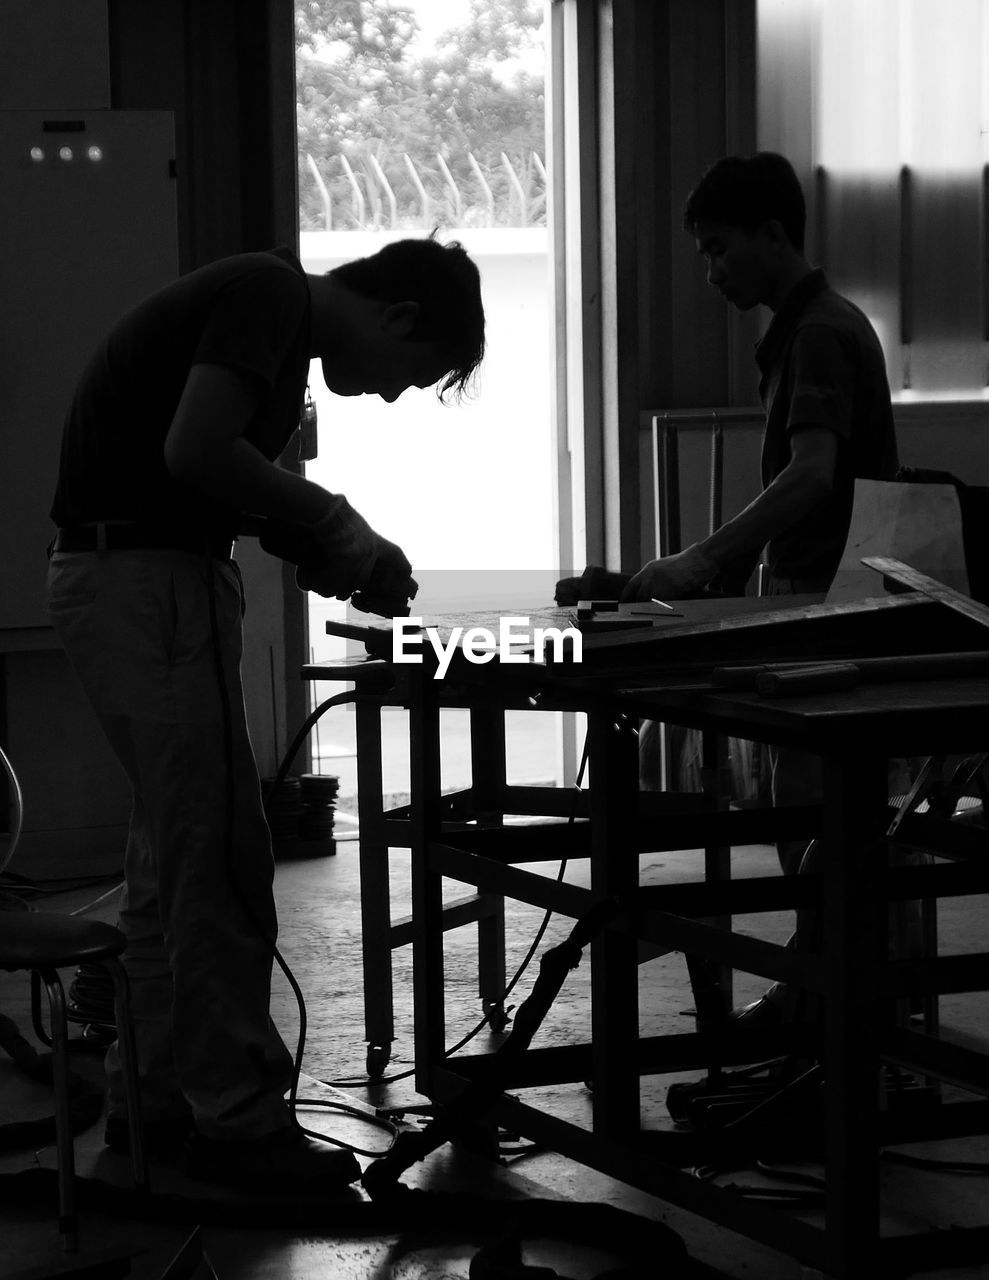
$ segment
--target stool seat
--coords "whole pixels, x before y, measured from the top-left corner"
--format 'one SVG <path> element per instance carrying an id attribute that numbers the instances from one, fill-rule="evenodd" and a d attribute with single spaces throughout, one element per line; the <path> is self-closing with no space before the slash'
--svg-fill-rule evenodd
<path id="1" fill-rule="evenodd" d="M 127 941 L 119 929 L 104 922 L 62 915 L 29 911 L 29 912 L 0 912 L 0 969 L 11 971 L 26 969 L 68 967 L 88 961 L 95 962 L 122 954 Z"/>

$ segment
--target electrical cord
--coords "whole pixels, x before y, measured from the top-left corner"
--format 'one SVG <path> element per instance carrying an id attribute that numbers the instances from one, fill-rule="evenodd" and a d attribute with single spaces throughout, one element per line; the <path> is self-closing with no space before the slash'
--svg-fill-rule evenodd
<path id="1" fill-rule="evenodd" d="M 111 888 L 97 898 L 69 912 L 69 916 L 83 915 L 94 909 L 107 899 L 114 895 L 120 893 L 124 886 L 124 882 L 120 881 Z"/>
<path id="2" fill-rule="evenodd" d="M 689 1170 L 693 1177 L 714 1184 L 715 1179 L 750 1168 L 780 1182 L 791 1183 L 793 1187 L 768 1187 L 732 1182 L 720 1183 L 721 1188 L 747 1198 L 763 1200 L 792 1205 L 819 1203 L 825 1196 L 826 1183 L 823 1177 L 779 1166 L 761 1159 L 755 1159 L 750 1166 L 702 1165 Z M 886 1161 L 928 1171 L 955 1175 L 984 1176 L 989 1175 L 989 1162 L 938 1159 L 885 1149 L 880 1150 L 880 1158 Z"/>
<path id="3" fill-rule="evenodd" d="M 746 1198 L 763 1200 L 792 1205 L 817 1204 L 823 1199 L 825 1192 L 825 1183 L 823 1179 L 814 1175 L 801 1173 L 795 1170 L 781 1168 L 756 1158 L 751 1165 L 700 1165 L 692 1168 L 689 1173 L 698 1180 L 707 1182 Z M 715 1179 L 738 1172 L 742 1172 L 750 1168 L 778 1181 L 793 1183 L 793 1187 L 774 1187 L 731 1182 L 715 1184 Z"/>

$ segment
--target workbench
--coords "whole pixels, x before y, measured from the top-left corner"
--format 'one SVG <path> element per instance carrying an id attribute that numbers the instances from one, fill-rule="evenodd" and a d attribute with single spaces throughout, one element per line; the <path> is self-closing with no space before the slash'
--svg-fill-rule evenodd
<path id="1" fill-rule="evenodd" d="M 598 901 L 614 900 L 619 913 L 591 944 L 591 1036 L 589 1044 L 530 1050 L 512 1071 L 490 1113 L 500 1125 L 841 1279 L 885 1275 L 924 1265 L 925 1248 L 944 1266 L 954 1257 L 989 1256 L 988 1229 L 879 1239 L 880 1145 L 989 1131 L 989 1058 L 899 1025 L 893 1013 L 902 997 L 989 989 L 989 953 L 889 961 L 885 926 L 889 901 L 989 892 L 985 832 L 952 833 L 946 860 L 890 870 L 882 838 L 889 822 L 886 767 L 888 756 L 979 753 L 989 749 L 989 676 L 868 684 L 846 691 L 776 699 L 714 686 L 701 669 L 717 661 L 982 649 L 986 632 L 976 623 L 911 594 L 835 612 L 807 607 L 741 624 L 674 625 L 663 647 L 641 631 L 586 638 L 583 666 L 452 663 L 441 681 L 428 662 L 396 668 L 395 696 L 410 710 L 411 802 L 407 815 L 412 861 L 416 1088 L 437 1103 L 453 1099 L 492 1062 L 490 1053 L 450 1059 L 445 1054 L 442 878 L 579 919 Z M 642 1129 L 639 1076 L 762 1061 L 780 1053 L 806 1054 L 822 1064 L 824 1120 L 821 1154 L 826 1184 L 823 1221 L 756 1203 L 685 1173 L 718 1146 L 690 1147 L 684 1136 Z M 589 784 L 571 806 L 580 823 L 565 821 L 567 789 L 544 789 L 550 821 L 537 826 L 449 825 L 449 805 L 440 792 L 440 709 L 467 704 L 492 734 L 509 706 L 587 713 Z M 824 804 L 795 810 L 730 810 L 710 798 L 639 793 L 636 726 L 641 718 L 812 752 L 823 762 Z M 638 949 L 641 940 L 772 980 L 785 980 L 821 997 L 824 1021 L 770 1029 L 706 1027 L 680 1035 L 639 1039 L 637 1002 Z M 821 875 L 730 880 L 722 874 L 687 884 L 639 887 L 638 855 L 663 849 L 704 848 L 711 852 L 785 836 L 820 836 L 825 847 Z M 813 906 L 823 914 L 823 948 L 812 955 L 730 931 L 731 915 Z M 896 1116 L 880 1107 L 880 1063 L 889 1063 L 961 1086 L 978 1098 Z M 528 1086 L 583 1080 L 593 1081 L 593 1126 L 590 1132 L 545 1113 L 516 1096 Z M 590 859 L 590 888 L 568 885 L 523 869 L 520 863 L 557 859 L 563 854 Z M 502 776 L 484 790 L 484 809 L 516 810 Z M 384 657 L 384 622 L 370 648 Z M 528 788 L 523 813 L 536 812 Z"/>

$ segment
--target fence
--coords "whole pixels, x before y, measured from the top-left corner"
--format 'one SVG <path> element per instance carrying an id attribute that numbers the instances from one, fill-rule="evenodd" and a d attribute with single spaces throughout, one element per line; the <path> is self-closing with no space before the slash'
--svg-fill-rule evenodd
<path id="1" fill-rule="evenodd" d="M 305 152 L 300 169 L 300 203 L 304 230 L 430 229 L 437 225 L 464 227 L 524 227 L 545 225 L 547 176 L 543 161 L 536 152 L 513 161 L 503 150 L 495 160 L 482 164 L 471 151 L 449 158 L 437 153 L 434 161 L 414 160 L 406 153 L 383 160 L 371 150 L 349 156 L 342 153 L 321 161 Z"/>

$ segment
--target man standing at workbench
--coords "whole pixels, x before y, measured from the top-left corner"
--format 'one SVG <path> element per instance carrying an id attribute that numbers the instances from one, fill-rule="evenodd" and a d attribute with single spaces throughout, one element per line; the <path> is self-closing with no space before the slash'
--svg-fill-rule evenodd
<path id="1" fill-rule="evenodd" d="M 806 210 L 802 189 L 790 162 L 776 153 L 724 157 L 707 170 L 685 203 L 683 221 L 706 265 L 708 282 L 741 312 L 763 304 L 774 314 L 755 352 L 766 423 L 762 454 L 762 492 L 743 511 L 682 552 L 648 562 L 625 586 L 623 600 L 678 599 L 701 591 L 724 573 L 745 580 L 765 548 L 764 595 L 825 593 L 834 579 L 847 539 L 857 478 L 893 480 L 897 469 L 897 446 L 884 356 L 876 334 L 861 309 L 830 287 L 822 270 L 811 266 L 804 253 Z M 821 790 L 819 762 L 802 752 L 772 752 L 774 804 L 819 803 Z M 784 993 L 778 986 L 741 1013 L 748 1018 L 771 1018 L 782 1007 Z M 785 874 L 798 871 L 808 842 L 786 841 L 777 846 Z"/>
<path id="2" fill-rule="evenodd" d="M 467 391 L 484 352 L 484 319 L 477 268 L 458 243 L 404 239 L 322 275 L 308 275 L 290 250 L 242 254 L 194 270 L 145 300 L 118 322 L 85 368 L 66 418 L 53 518 L 59 529 L 50 552 L 49 599 L 52 621 L 133 789 L 120 922 L 125 934 L 148 1148 L 162 1150 L 188 1137 L 189 1171 L 212 1180 L 274 1190 L 333 1189 L 360 1176 L 352 1155 L 305 1137 L 285 1102 L 294 1063 L 269 1017 L 271 970 L 276 931 L 271 843 L 246 724 L 240 676 L 242 583 L 231 551 L 243 516 L 263 517 L 277 533 L 264 545 L 297 561 L 300 586 L 343 599 L 359 593 L 406 601 L 416 590 L 402 549 L 378 535 L 343 497 L 275 464 L 299 424 L 312 359 L 320 359 L 326 387 L 340 396 L 377 395 L 392 403 L 408 388 L 440 385 L 440 399 Z M 126 1150 L 128 1135 L 119 1060 L 111 1046 L 106 1142 Z"/>
<path id="3" fill-rule="evenodd" d="M 766 552 L 765 594 L 826 592 L 834 577 L 847 539 L 856 478 L 893 479 L 898 466 L 895 432 L 883 351 L 871 324 L 859 308 L 831 288 L 821 268 L 813 268 L 803 254 L 806 214 L 803 192 L 789 161 L 774 153 L 726 157 L 714 163 L 685 201 L 684 222 L 706 264 L 708 282 L 730 303 L 743 312 L 764 304 L 774 315 L 755 352 L 766 423 L 762 455 L 763 491 L 751 504 L 704 539 L 676 554 L 648 562 L 627 584 L 622 599 L 677 599 L 704 588 L 729 566 L 747 559 L 753 567 L 764 547 Z"/>

